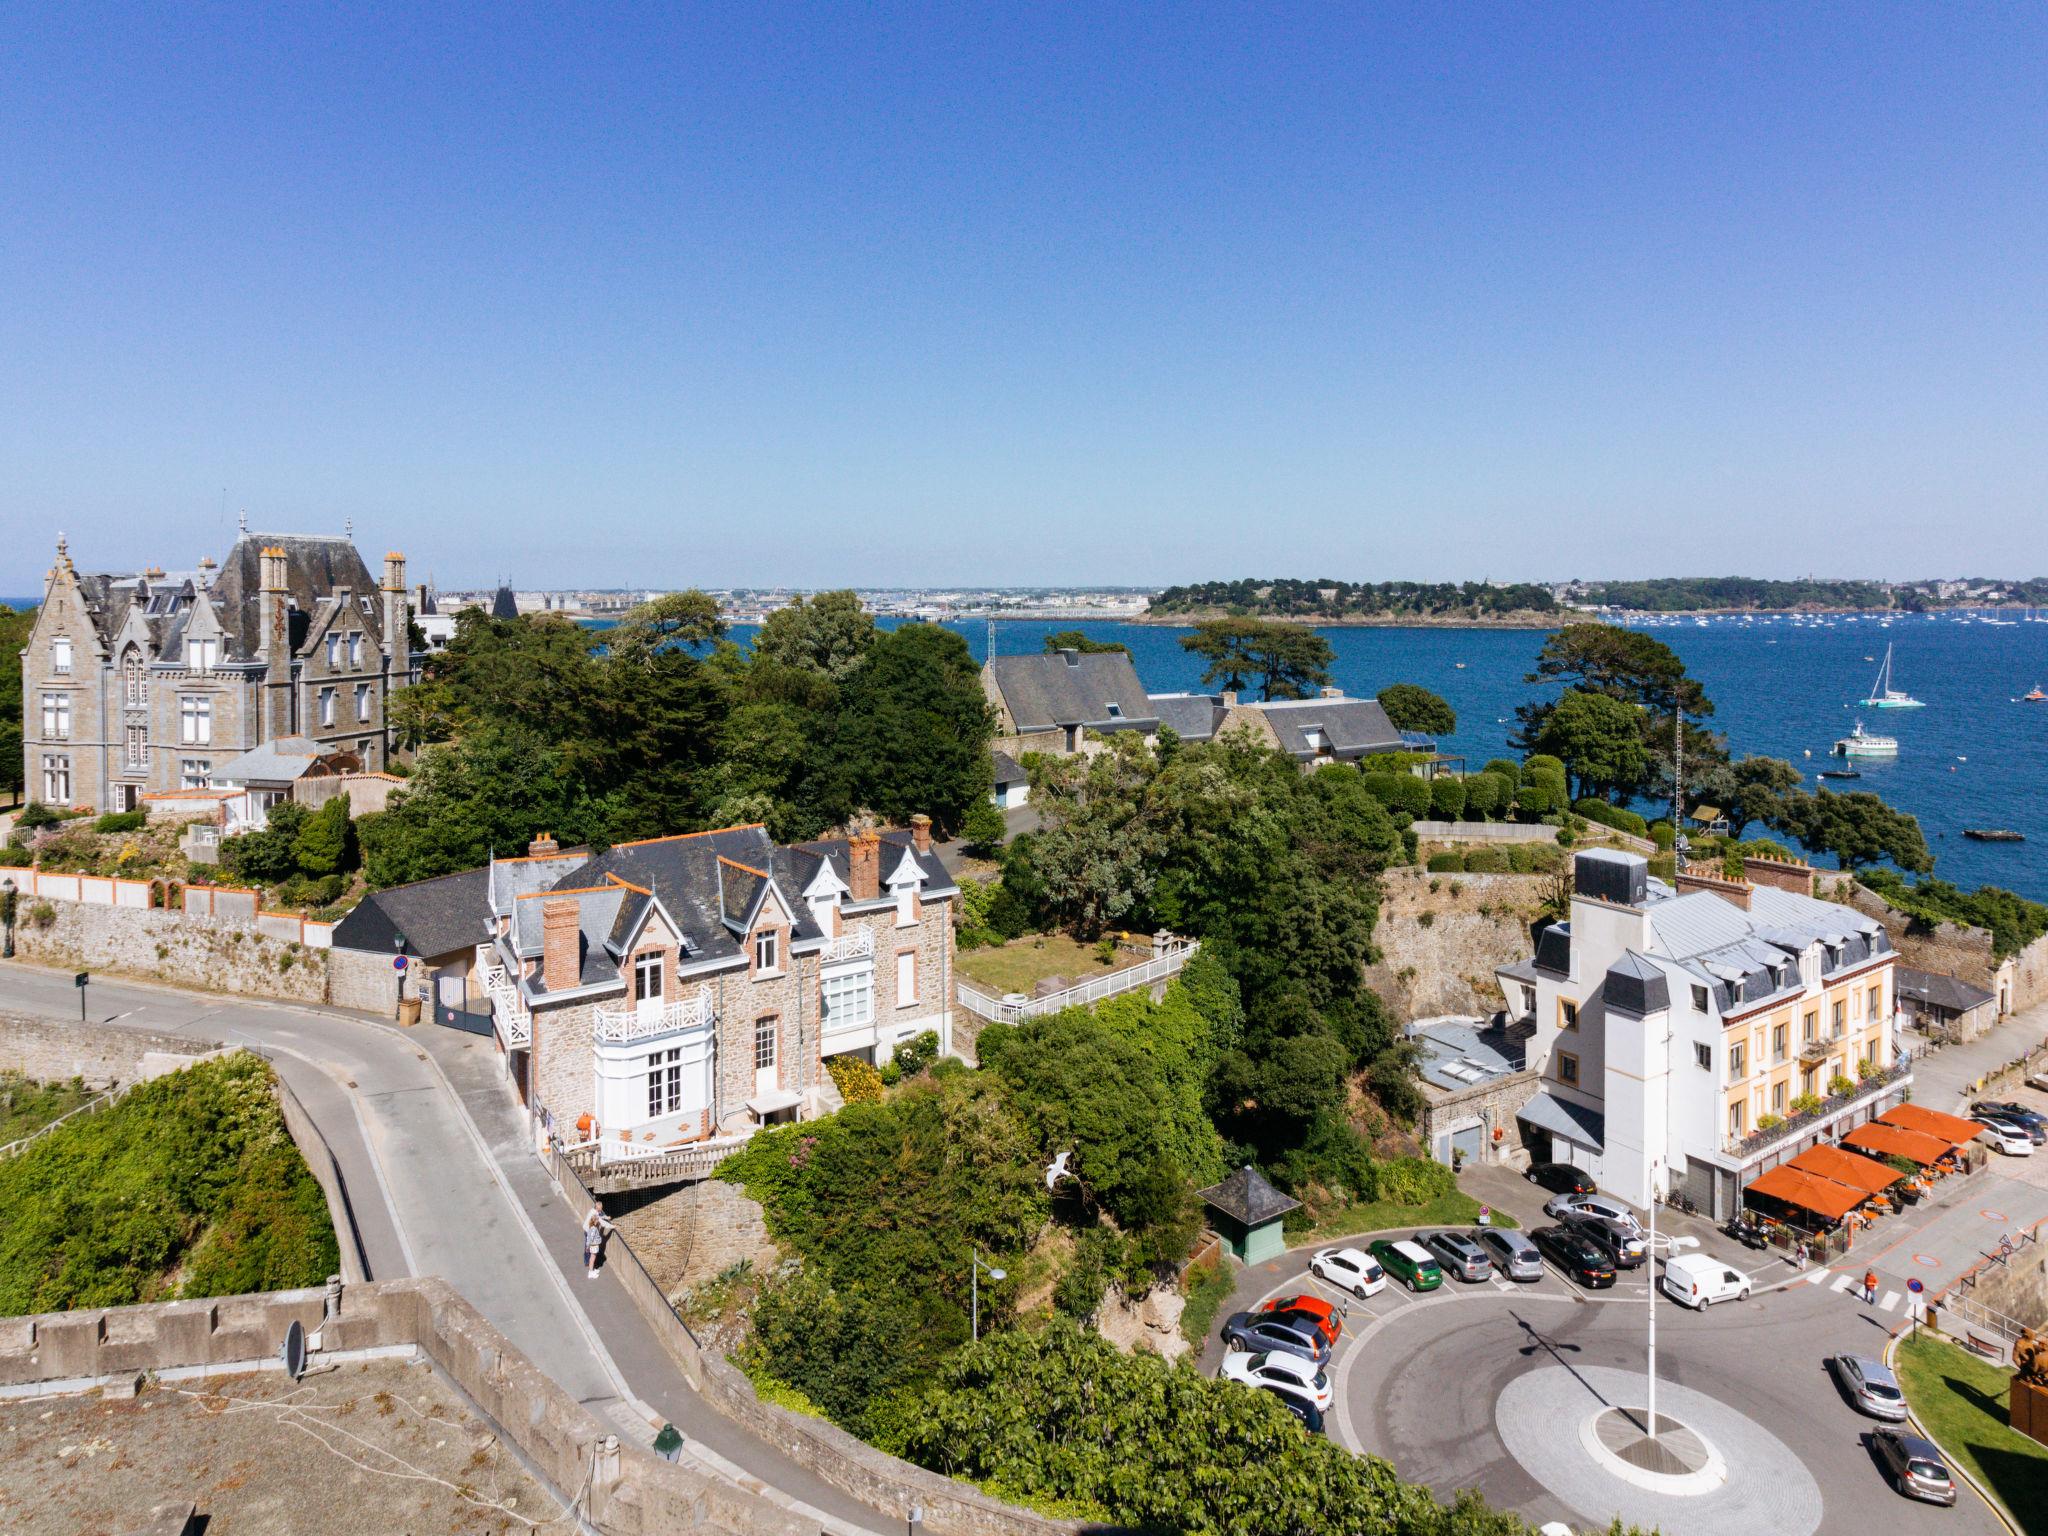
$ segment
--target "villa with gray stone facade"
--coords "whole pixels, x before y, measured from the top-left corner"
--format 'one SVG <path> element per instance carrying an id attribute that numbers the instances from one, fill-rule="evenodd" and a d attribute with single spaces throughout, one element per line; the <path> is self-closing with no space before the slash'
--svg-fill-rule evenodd
<path id="1" fill-rule="evenodd" d="M 648 1156 L 749 1134 L 763 1125 L 825 1113 L 840 1103 L 823 1062 L 839 1054 L 884 1063 L 897 1045 L 928 1030 L 950 1051 L 955 883 L 932 850 L 929 817 L 918 816 L 910 828 L 784 846 L 757 824 L 622 844 L 596 855 L 559 852 L 546 844 L 490 867 L 485 979 L 498 1035 L 518 1089 L 536 1115 L 546 1111 L 564 1144 L 597 1144 L 605 1157 Z"/>
<path id="2" fill-rule="evenodd" d="M 29 797 L 54 806 L 107 811 L 141 809 L 145 797 L 212 790 L 227 763 L 272 742 L 302 744 L 335 771 L 382 771 L 389 755 L 389 699 L 413 674 L 404 556 L 387 554 L 380 585 L 348 537 L 242 533 L 222 565 L 207 558 L 188 571 L 79 572 L 61 535 L 33 630 L 22 654 L 25 780 Z"/>

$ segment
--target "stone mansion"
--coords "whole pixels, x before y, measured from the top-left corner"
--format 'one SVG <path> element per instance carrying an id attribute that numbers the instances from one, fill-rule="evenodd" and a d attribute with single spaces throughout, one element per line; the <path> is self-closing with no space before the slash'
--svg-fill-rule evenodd
<path id="1" fill-rule="evenodd" d="M 339 766 L 381 771 L 388 755 L 387 707 L 391 694 L 408 683 L 413 667 L 404 556 L 387 554 L 380 586 L 349 538 L 243 532 L 221 566 L 208 557 L 187 571 L 79 572 L 61 535 L 35 625 L 22 656 L 25 783 L 29 797 L 56 806 L 108 811 L 137 809 L 146 794 L 211 788 L 221 765 L 267 742 L 300 737 Z"/>

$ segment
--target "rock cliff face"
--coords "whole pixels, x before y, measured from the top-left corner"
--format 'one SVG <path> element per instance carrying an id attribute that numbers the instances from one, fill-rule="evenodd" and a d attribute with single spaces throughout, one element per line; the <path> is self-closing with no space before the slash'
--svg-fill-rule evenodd
<path id="1" fill-rule="evenodd" d="M 1186 1302 L 1178 1292 L 1157 1286 L 1135 1301 L 1125 1295 L 1120 1287 L 1112 1286 L 1105 1295 L 1096 1323 L 1098 1333 L 1126 1354 L 1142 1348 L 1173 1362 L 1191 1348 L 1178 1327 Z"/>
<path id="2" fill-rule="evenodd" d="M 1452 1014 L 1488 1016 L 1504 1006 L 1493 973 L 1497 966 L 1527 957 L 1534 949 L 1528 930 L 1539 911 L 1547 876 L 1505 874 L 1430 874 L 1415 867 L 1388 872 L 1375 938 L 1383 959 L 1365 970 L 1365 981 L 1381 994 L 1399 1020 Z"/>

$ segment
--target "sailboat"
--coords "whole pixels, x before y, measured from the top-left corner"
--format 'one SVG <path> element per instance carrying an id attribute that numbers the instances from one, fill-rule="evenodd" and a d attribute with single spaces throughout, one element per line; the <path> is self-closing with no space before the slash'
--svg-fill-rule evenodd
<path id="1" fill-rule="evenodd" d="M 1860 702 L 1867 707 L 1886 709 L 1924 708 L 1923 702 L 1913 698 L 1907 693 L 1892 686 L 1892 663 L 1893 647 L 1888 644 L 1882 664 L 1869 696 Z"/>

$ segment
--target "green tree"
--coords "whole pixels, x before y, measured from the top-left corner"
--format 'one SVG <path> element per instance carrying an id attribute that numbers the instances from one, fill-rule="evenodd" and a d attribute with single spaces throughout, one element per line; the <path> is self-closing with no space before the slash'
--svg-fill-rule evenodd
<path id="1" fill-rule="evenodd" d="M 1551 634 L 1540 651 L 1536 669 L 1525 678 L 1530 684 L 1564 684 L 1563 696 L 1517 707 L 1516 744 L 1526 750 L 1553 751 L 1545 745 L 1552 715 L 1575 693 L 1599 694 L 1637 709 L 1633 718 L 1644 750 L 1632 780 L 1607 786 L 1617 793 L 1670 793 L 1677 717 L 1682 712 L 1686 722 L 1686 758 L 1693 767 L 1726 757 L 1725 745 L 1705 728 L 1715 708 L 1674 651 L 1648 634 L 1602 623 L 1572 623 Z"/>
<path id="2" fill-rule="evenodd" d="M 1181 640 L 1182 647 L 1208 661 L 1203 683 L 1242 693 L 1250 680 L 1256 679 L 1266 700 L 1304 697 L 1311 687 L 1328 683 L 1334 654 L 1327 640 L 1312 630 L 1283 622 L 1244 619 L 1206 621 Z"/>
<path id="3" fill-rule="evenodd" d="M 1833 855 L 1845 871 L 1888 859 L 1903 870 L 1916 873 L 1928 871 L 1934 866 L 1916 817 L 1891 808 L 1877 796 L 1863 791 L 1836 795 L 1824 789 L 1811 796 L 1799 791 L 1787 797 L 1786 829 L 1810 847 Z"/>
<path id="4" fill-rule="evenodd" d="M 715 598 L 697 588 L 659 596 L 631 610 L 609 634 L 609 642 L 613 655 L 643 662 L 657 652 L 671 646 L 696 647 L 723 638 L 728 630 Z"/>
<path id="5" fill-rule="evenodd" d="M 1649 763 L 1636 706 L 1607 694 L 1576 688 L 1567 691 L 1546 717 L 1535 743 L 1544 753 L 1559 759 L 1578 784 L 1580 796 L 1626 792 L 1641 781 Z"/>
<path id="6" fill-rule="evenodd" d="M 993 804 L 984 800 L 969 808 L 963 818 L 960 833 L 970 849 L 987 858 L 998 852 L 1007 834 L 1007 825 L 1002 811 Z"/>
<path id="7" fill-rule="evenodd" d="M 1063 650 L 1071 650 L 1084 654 L 1129 652 L 1129 647 L 1122 642 L 1095 639 L 1081 629 L 1067 629 L 1047 634 L 1043 643 L 1043 653 L 1055 654 Z"/>
<path id="8" fill-rule="evenodd" d="M 350 815 L 350 804 L 346 795 L 337 794 L 305 819 L 292 846 L 293 859 L 299 872 L 314 877 L 345 873 L 353 869 L 360 859 L 355 828 Z"/>
<path id="9" fill-rule="evenodd" d="M 1787 761 L 1767 757 L 1751 756 L 1729 766 L 1727 773 L 1728 791 L 1723 809 L 1729 824 L 1730 835 L 1739 839 L 1745 827 L 1754 820 L 1772 827 L 1782 827 L 1789 813 L 1790 803 L 1788 796 L 1801 788 L 1803 780 L 1799 771 Z"/>
<path id="10" fill-rule="evenodd" d="M 880 634 L 843 688 L 826 771 L 842 813 L 863 807 L 900 824 L 916 813 L 929 814 L 943 833 L 957 832 L 970 808 L 987 800 L 992 791 L 994 716 L 982 688 L 980 674 L 964 639 L 952 630 L 920 622 Z"/>
<path id="11" fill-rule="evenodd" d="M 1456 729 L 1456 716 L 1450 705 L 1437 694 L 1414 684 L 1396 683 L 1380 689 L 1377 698 L 1392 723 L 1398 730 L 1419 732 L 1437 737 L 1452 735 Z"/>
<path id="12" fill-rule="evenodd" d="M 1443 821 L 1456 821 L 1462 818 L 1467 798 L 1466 783 L 1455 776 L 1446 774 L 1437 777 L 1429 782 L 1432 815 Z"/>
<path id="13" fill-rule="evenodd" d="M 298 872 L 297 843 L 310 815 L 303 805 L 294 801 L 285 801 L 268 808 L 263 827 L 224 839 L 220 846 L 220 865 L 231 878 L 261 886 L 283 882 Z"/>
<path id="14" fill-rule="evenodd" d="M 0 604 L 0 790 L 18 800 L 24 789 L 24 766 L 22 668 L 19 659 L 32 631 L 37 610 L 32 607 L 17 609 Z"/>
<path id="15" fill-rule="evenodd" d="M 1548 754 L 1537 754 L 1529 757 L 1523 765 L 1522 780 L 1516 792 L 1516 805 L 1526 816 L 1539 817 L 1561 812 L 1567 807 L 1570 798 L 1565 766 L 1559 758 Z"/>
<path id="16" fill-rule="evenodd" d="M 787 666 L 841 682 L 863 661 L 877 634 L 875 622 L 853 590 L 842 589 L 818 593 L 809 599 L 799 594 L 788 605 L 768 613 L 753 644 L 755 654 Z"/>

